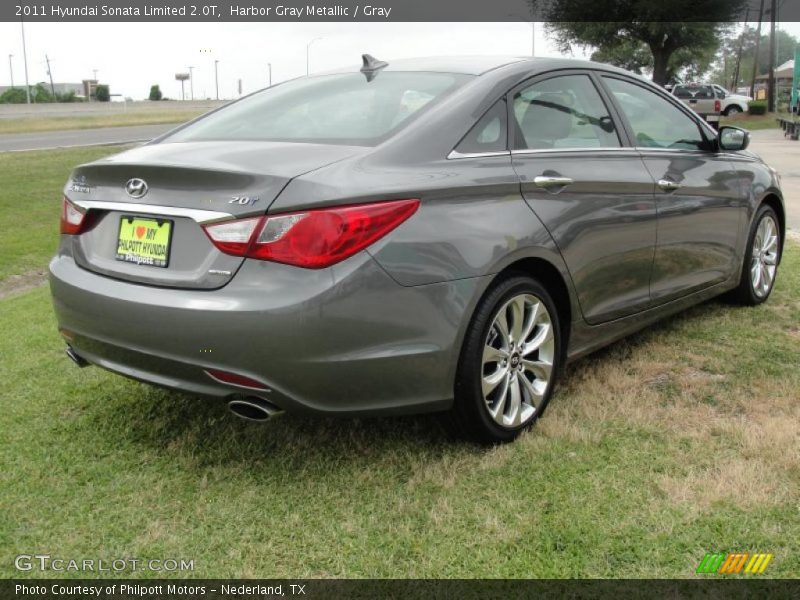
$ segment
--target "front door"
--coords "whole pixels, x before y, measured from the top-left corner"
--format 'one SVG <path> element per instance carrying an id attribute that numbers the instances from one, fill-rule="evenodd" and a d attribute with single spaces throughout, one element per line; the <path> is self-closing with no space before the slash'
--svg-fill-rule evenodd
<path id="1" fill-rule="evenodd" d="M 636 151 L 623 146 L 618 128 L 589 73 L 572 71 L 546 76 L 521 85 L 510 96 L 510 120 L 512 124 L 512 164 L 520 179 L 524 198 L 554 238 L 572 277 L 584 318 L 592 325 L 642 311 L 650 304 L 649 286 L 656 239 L 656 212 L 652 179 Z"/>
<path id="2" fill-rule="evenodd" d="M 658 214 L 658 236 L 650 290 L 654 304 L 659 304 L 728 279 L 737 268 L 736 256 L 743 206 L 736 175 L 725 155 L 714 153 L 712 144 L 695 119 L 669 100 L 650 90 L 631 81 L 604 75 L 604 81 L 626 117 L 637 147 L 656 185 L 655 192 Z"/>

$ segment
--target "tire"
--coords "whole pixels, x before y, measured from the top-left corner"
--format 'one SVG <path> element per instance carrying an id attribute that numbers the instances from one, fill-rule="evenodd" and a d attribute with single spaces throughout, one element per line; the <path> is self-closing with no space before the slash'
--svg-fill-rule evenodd
<path id="1" fill-rule="evenodd" d="M 457 435 L 482 444 L 506 443 L 512 441 L 540 417 L 551 396 L 562 358 L 562 337 L 557 310 L 549 293 L 537 280 L 523 275 L 511 275 L 495 283 L 481 300 L 470 322 L 460 354 L 454 390 L 454 405 L 449 415 L 449 420 Z"/>
<path id="2" fill-rule="evenodd" d="M 744 111 L 739 106 L 735 105 L 730 105 L 732 106 L 727 107 L 724 113 L 725 116 L 731 116 L 739 114 Z"/>
<path id="3" fill-rule="evenodd" d="M 757 210 L 749 235 L 739 285 L 730 293 L 730 299 L 736 303 L 747 306 L 754 306 L 762 303 L 767 300 L 773 288 L 780 259 L 781 245 L 779 220 L 775 212 L 770 206 L 763 204 Z"/>

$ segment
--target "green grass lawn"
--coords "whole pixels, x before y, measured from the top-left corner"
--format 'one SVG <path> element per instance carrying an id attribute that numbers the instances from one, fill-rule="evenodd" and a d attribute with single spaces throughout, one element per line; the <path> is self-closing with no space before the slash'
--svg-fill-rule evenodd
<path id="1" fill-rule="evenodd" d="M 72 169 L 79 164 L 90 161 L 120 150 L 124 147 L 105 146 L 54 151 L 18 152 L 0 153 L 0 283 L 12 275 L 18 275 L 32 271 L 42 271 L 57 247 L 60 209 L 63 188 Z"/>
<path id="2" fill-rule="evenodd" d="M 692 577 L 705 552 L 770 552 L 775 555 L 766 572 L 771 577 L 798 577 L 800 565 L 800 247 L 790 243 L 771 300 L 751 310 L 711 301 L 572 365 L 540 424 L 513 444 L 486 450 L 448 439 L 433 417 L 336 421 L 288 415 L 259 426 L 234 419 L 221 404 L 135 383 L 95 368 L 77 369 L 64 355 L 45 287 L 0 299 L 0 577 L 41 576 L 13 570 L 14 555 L 42 553 L 65 558 L 171 558 L 195 560 L 194 577 Z M 59 191 L 69 166 L 110 150 L 96 149 L 43 154 L 1 155 L 2 274 L 42 267 L 55 241 Z M 45 222 L 24 252 L 5 242 L 9 230 Z M 6 167 L 19 156 L 24 177 L 10 178 Z M 31 198 L 39 217 L 34 219 L 18 197 Z M 125 577 L 160 576 L 164 573 L 126 572 Z"/>
<path id="3" fill-rule="evenodd" d="M 745 113 L 740 113 L 739 115 L 728 117 L 722 117 L 720 121 L 720 125 L 728 125 L 740 127 L 750 130 L 757 130 L 779 128 L 778 124 L 776 120 L 777 115 L 774 113 L 770 113 L 763 115 L 752 115 Z"/>
<path id="4" fill-rule="evenodd" d="M 0 134 L 44 132 L 44 131 L 69 130 L 159 124 L 179 124 L 194 118 L 204 113 L 208 109 L 194 110 L 132 111 L 124 113 L 79 115 L 66 117 L 41 116 L 37 117 L 9 118 L 0 119 Z"/>

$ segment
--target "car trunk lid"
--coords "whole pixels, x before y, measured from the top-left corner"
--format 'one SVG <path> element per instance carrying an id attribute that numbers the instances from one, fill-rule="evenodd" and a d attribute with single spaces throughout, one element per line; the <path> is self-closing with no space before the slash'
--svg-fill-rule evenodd
<path id="1" fill-rule="evenodd" d="M 91 212 L 92 228 L 72 239 L 73 256 L 80 266 L 104 275 L 143 284 L 198 289 L 213 289 L 223 286 L 232 278 L 244 259 L 222 253 L 211 243 L 202 228 L 202 224 L 265 214 L 269 206 L 292 178 L 364 151 L 360 147 L 270 142 L 194 142 L 146 145 L 106 159 L 78 167 L 65 187 L 65 194 L 71 202 Z"/>

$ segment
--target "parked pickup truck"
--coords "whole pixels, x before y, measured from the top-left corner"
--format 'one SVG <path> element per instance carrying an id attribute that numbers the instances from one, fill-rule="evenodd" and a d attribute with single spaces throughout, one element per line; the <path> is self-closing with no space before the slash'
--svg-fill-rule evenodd
<path id="1" fill-rule="evenodd" d="M 744 112 L 748 112 L 749 107 L 749 103 L 753 98 L 744 94 L 732 93 L 721 86 L 716 84 L 711 84 L 716 93 L 716 97 L 721 100 L 721 111 L 723 116 L 730 116 Z"/>
<path id="2" fill-rule="evenodd" d="M 672 91 L 674 95 L 686 104 L 701 116 L 714 128 L 718 130 L 722 106 L 713 86 L 702 84 L 681 84 L 675 86 Z"/>

